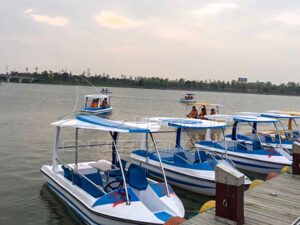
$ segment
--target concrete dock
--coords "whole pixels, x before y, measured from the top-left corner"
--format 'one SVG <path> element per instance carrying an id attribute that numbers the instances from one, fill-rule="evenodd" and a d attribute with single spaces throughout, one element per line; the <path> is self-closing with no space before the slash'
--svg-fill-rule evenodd
<path id="1" fill-rule="evenodd" d="M 276 177 L 250 190 L 247 190 L 244 194 L 244 216 L 246 225 L 260 224 L 271 225 L 289 225 L 291 224 L 300 217 L 300 177 L 293 176 L 292 174 L 281 174 Z M 222 225 L 227 223 L 218 221 L 215 218 L 215 209 L 211 209 L 200 214 L 181 224 L 183 225 Z"/>

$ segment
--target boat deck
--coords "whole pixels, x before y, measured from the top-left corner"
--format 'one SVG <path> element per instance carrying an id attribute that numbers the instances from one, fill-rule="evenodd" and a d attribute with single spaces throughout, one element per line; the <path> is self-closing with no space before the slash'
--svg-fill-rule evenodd
<path id="1" fill-rule="evenodd" d="M 244 205 L 245 225 L 261 224 L 270 225 L 283 225 L 292 224 L 296 219 L 300 217 L 300 177 L 294 177 L 290 174 L 282 174 L 252 189 L 245 192 L 244 199 Z M 213 209 L 197 215 L 181 225 L 222 225 L 226 223 L 215 220 L 215 210 Z"/>

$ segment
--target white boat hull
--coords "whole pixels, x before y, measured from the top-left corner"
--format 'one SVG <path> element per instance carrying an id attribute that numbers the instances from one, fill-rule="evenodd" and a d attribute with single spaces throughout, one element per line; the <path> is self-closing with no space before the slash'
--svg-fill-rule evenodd
<path id="1" fill-rule="evenodd" d="M 112 111 L 112 107 L 107 108 L 98 110 L 86 110 L 82 109 L 81 111 L 87 113 L 97 115 L 110 113 Z"/>
<path id="2" fill-rule="evenodd" d="M 262 157 L 264 156 L 257 156 L 257 159 L 255 159 L 255 156 L 249 157 L 247 157 L 247 154 L 241 154 L 234 152 L 228 151 L 227 154 L 228 158 L 229 158 L 234 162 L 236 167 L 244 170 L 263 174 L 276 173 L 280 173 L 281 169 L 285 166 L 289 166 L 291 165 L 291 161 L 290 161 L 286 158 L 283 156 L 278 157 L 279 156 L 273 156 L 274 158 L 277 157 L 277 159 L 279 160 L 271 160 L 271 157 L 265 156 L 265 158 Z M 206 151 L 211 152 L 222 154 L 226 153 L 225 152 L 224 150 L 218 149 L 215 148 L 202 145 L 196 144 L 197 147 Z"/>
<path id="3" fill-rule="evenodd" d="M 205 195 L 211 196 L 215 196 L 216 192 L 215 175 L 215 171 L 210 171 L 206 170 L 202 171 L 196 171 L 192 169 L 181 168 L 164 163 L 163 164 L 168 183 L 186 190 Z M 148 163 L 143 165 L 148 171 L 149 174 L 159 179 L 163 179 L 161 174 L 161 170 L 157 161 L 149 159 Z M 142 157 L 133 153 L 132 152 L 131 157 L 132 163 L 139 164 L 142 162 L 145 162 L 145 158 Z M 248 186 L 251 183 L 249 182 Z"/>
<path id="4" fill-rule="evenodd" d="M 180 99 L 180 102 L 185 103 L 194 103 L 197 101 L 194 99 L 189 99 L 191 100 L 185 99 Z"/>
<path id="5" fill-rule="evenodd" d="M 154 214 L 145 207 L 141 201 L 134 201 L 127 205 L 124 202 L 117 206 L 113 206 L 112 204 L 96 205 L 97 200 L 91 196 L 87 195 L 85 191 L 68 181 L 66 182 L 67 179 L 62 176 L 52 171 L 51 166 L 42 166 L 41 171 L 48 186 L 65 202 L 74 210 L 86 224 L 100 225 L 145 224 L 151 224 L 156 225 L 165 223 L 154 216 Z M 174 194 L 169 197 L 163 197 L 159 199 L 152 199 L 153 207 L 160 208 L 158 202 L 162 205 L 166 203 L 170 204 L 171 208 L 180 211 L 179 216 L 184 217 L 184 209 L 178 197 Z M 82 167 L 86 167 L 87 163 L 82 163 Z M 149 188 L 150 192 L 153 189 Z"/>

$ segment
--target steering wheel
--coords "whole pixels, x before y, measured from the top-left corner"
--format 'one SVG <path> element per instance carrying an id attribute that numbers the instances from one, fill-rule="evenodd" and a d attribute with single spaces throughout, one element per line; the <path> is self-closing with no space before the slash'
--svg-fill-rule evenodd
<path id="1" fill-rule="evenodd" d="M 113 180 L 115 181 L 112 181 L 106 185 L 104 189 L 106 193 L 107 192 L 108 194 L 108 192 L 121 188 L 123 184 L 123 181 Z M 115 183 L 119 184 L 115 187 L 115 185 L 113 187 L 112 184 L 115 184 Z"/>

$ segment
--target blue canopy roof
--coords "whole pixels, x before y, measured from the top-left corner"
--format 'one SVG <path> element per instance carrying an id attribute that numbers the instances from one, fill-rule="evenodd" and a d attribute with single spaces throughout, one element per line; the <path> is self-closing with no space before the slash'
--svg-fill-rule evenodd
<path id="1" fill-rule="evenodd" d="M 300 116 L 294 116 L 287 114 L 270 113 L 269 113 L 262 113 L 261 115 L 262 117 L 266 117 L 280 119 L 299 119 L 300 117 Z"/>
<path id="2" fill-rule="evenodd" d="M 156 121 L 162 125 L 164 125 L 164 124 L 171 127 L 183 128 L 188 129 L 217 129 L 224 128 L 226 127 L 226 123 L 213 121 L 207 120 L 194 119 L 182 118 L 175 118 L 161 117 L 157 117 L 155 118 L 148 118 L 145 120 L 152 121 Z"/>
<path id="3" fill-rule="evenodd" d="M 259 123 L 269 123 L 280 122 L 276 119 L 263 117 L 249 116 L 234 116 L 233 119 L 233 121 L 242 122 Z"/>
<path id="4" fill-rule="evenodd" d="M 51 124 L 58 127 L 71 127 L 75 128 L 86 129 L 117 132 L 138 133 L 146 133 L 156 131 L 160 128 L 158 124 L 155 124 L 143 122 L 136 123 L 138 122 L 118 121 L 107 120 L 93 115 L 92 115 L 79 115 L 74 119 L 69 119 L 58 121 Z"/>
<path id="5" fill-rule="evenodd" d="M 139 133 L 147 133 L 151 132 L 151 128 L 150 127 L 148 128 L 145 123 L 142 124 L 126 122 L 118 121 L 107 120 L 93 115 L 78 115 L 76 118 L 76 119 L 86 123 L 91 123 L 89 124 L 105 127 L 110 130 L 113 131 L 119 130 L 120 132 Z"/>

